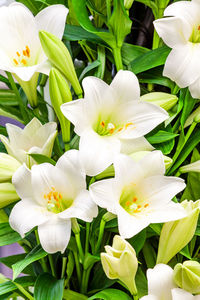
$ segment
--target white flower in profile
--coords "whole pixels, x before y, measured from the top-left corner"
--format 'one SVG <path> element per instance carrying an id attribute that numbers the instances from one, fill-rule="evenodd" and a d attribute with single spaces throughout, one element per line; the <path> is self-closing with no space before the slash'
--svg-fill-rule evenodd
<path id="1" fill-rule="evenodd" d="M 62 38 L 64 30 L 66 17 L 69 10 L 63 5 L 53 5 L 44 9 L 34 17 L 31 11 L 21 3 L 15 2 L 7 6 L 0 6 L 0 35 L 1 39 L 0 46 L 0 69 L 5 70 L 17 75 L 17 77 L 24 81 L 29 81 L 35 72 L 39 72 L 48 74 L 51 66 L 47 61 L 47 58 L 42 49 L 38 34 L 41 29 L 52 33 L 58 37 Z"/>
<path id="2" fill-rule="evenodd" d="M 92 176 L 101 172 L 113 162 L 114 155 L 121 152 L 127 154 L 138 151 L 152 150 L 153 148 L 143 136 L 169 117 L 166 111 L 152 104 L 140 100 L 140 90 L 137 77 L 131 72 L 121 70 L 116 75 L 110 86 L 103 81 L 95 77 L 88 77 L 83 80 L 83 85 L 85 98 L 66 103 L 61 106 L 61 109 L 66 118 L 70 120 L 75 126 L 75 131 L 80 137 L 80 143 L 79 148 L 84 162 L 84 166 L 87 174 Z"/>
<path id="3" fill-rule="evenodd" d="M 185 188 L 185 182 L 180 178 L 164 176 L 165 170 L 164 162 L 162 153 L 159 151 L 153 151 L 138 162 L 135 162 L 129 157 L 120 153 L 114 160 L 115 178 L 100 181 L 95 183 L 90 186 L 90 192 L 92 197 L 96 204 L 114 214 L 118 217 L 119 234 L 124 238 L 130 238 L 135 235 L 151 223 L 161 223 L 179 219 L 185 217 L 186 215 L 184 208 L 179 204 L 172 201 L 171 200 L 176 194 Z"/>
<path id="4" fill-rule="evenodd" d="M 174 81 L 182 88 L 189 86 L 190 92 L 194 98 L 200 98 L 200 72 L 199 74 L 200 63 L 199 59 L 200 53 L 200 0 L 193 0 L 191 1 L 179 1 L 170 5 L 165 9 L 164 14 L 165 18 L 156 20 L 154 22 L 155 29 L 159 35 L 163 40 L 172 50 L 167 58 L 164 68 L 163 75 Z"/>
<path id="5" fill-rule="evenodd" d="M 170 266 L 163 264 L 158 264 L 152 269 L 148 269 L 147 271 L 148 287 L 148 295 L 141 298 L 140 300 L 200 300 L 200 296 L 194 296 L 186 291 L 182 289 L 177 288 L 177 287 L 173 280 L 173 270 Z"/>
<path id="6" fill-rule="evenodd" d="M 86 189 L 86 175 L 82 172 L 79 159 L 79 152 L 76 150 L 70 150 L 60 157 L 55 166 L 47 163 L 39 165 L 34 165 L 30 170 L 24 165 L 17 170 L 13 177 L 13 183 L 19 196 L 22 200 L 17 203 L 12 210 L 9 220 L 11 227 L 23 237 L 29 231 L 36 226 L 38 226 L 38 232 L 41 244 L 45 251 L 52 253 L 59 251 L 63 253 L 69 241 L 71 233 L 71 218 L 78 218 L 87 222 L 91 222 L 93 218 L 97 216 L 98 210 L 96 204 L 92 201 L 89 193 Z"/>
<path id="7" fill-rule="evenodd" d="M 4 135 L 0 135 L 0 139 L 6 148 L 8 154 L 16 158 L 20 163 L 26 163 L 28 167 L 31 167 L 34 162 L 32 158 L 28 155 L 32 153 L 41 154 L 45 155 L 49 157 L 51 156 L 53 146 L 55 138 L 57 134 L 57 129 L 56 131 L 57 124 L 54 122 L 49 122 L 43 125 L 40 122 L 37 118 L 33 118 L 23 129 L 15 125 L 7 123 L 6 126 L 8 137 L 7 139 Z"/>

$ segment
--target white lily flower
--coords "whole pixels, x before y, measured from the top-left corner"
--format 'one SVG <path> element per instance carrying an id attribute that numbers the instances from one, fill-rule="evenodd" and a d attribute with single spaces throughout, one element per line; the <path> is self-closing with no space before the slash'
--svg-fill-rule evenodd
<path id="1" fill-rule="evenodd" d="M 63 35 L 66 17 L 69 9 L 62 5 L 53 5 L 44 9 L 34 17 L 30 10 L 27 7 L 20 3 L 14 2 L 7 7 L 5 6 L 0 7 L 0 18 L 1 22 L 0 31 L 1 40 L 0 47 L 0 69 L 5 70 L 17 75 L 17 77 L 24 81 L 28 81 L 31 79 L 35 72 L 39 72 L 48 74 L 50 70 L 50 65 L 47 61 L 47 58 L 42 49 L 38 35 L 40 30 L 45 30 L 52 33 L 61 39 Z"/>
<path id="2" fill-rule="evenodd" d="M 194 296 L 186 291 L 182 289 L 177 288 L 177 287 L 173 280 L 173 270 L 170 266 L 163 264 L 158 264 L 152 269 L 148 269 L 147 271 L 148 287 L 148 295 L 141 298 L 140 300 L 200 300 L 200 296 Z"/>
<path id="3" fill-rule="evenodd" d="M 98 211 L 97 207 L 90 197 L 89 193 L 86 189 L 86 183 L 85 179 L 86 175 L 82 172 L 79 159 L 79 153 L 76 149 L 67 152 L 57 161 L 56 166 L 46 163 L 39 165 L 34 165 L 30 170 L 24 165 L 17 170 L 13 177 L 13 183 L 19 196 L 22 200 L 17 203 L 12 210 L 9 220 L 11 227 L 23 237 L 26 233 L 36 226 L 38 226 L 38 231 L 41 244 L 45 251 L 49 253 L 54 253 L 58 251 L 64 252 L 70 239 L 71 231 L 71 218 L 78 218 L 87 222 L 91 222 L 93 218 L 97 216 Z"/>
<path id="4" fill-rule="evenodd" d="M 101 172 L 112 163 L 116 153 L 130 153 L 135 151 L 150 150 L 154 149 L 147 141 L 144 136 L 159 124 L 168 118 L 167 112 L 156 106 L 140 100 L 140 90 L 137 77 L 131 72 L 121 70 L 116 75 L 110 86 L 101 80 L 95 77 L 88 77 L 83 80 L 83 85 L 85 98 L 63 104 L 61 109 L 66 118 L 70 120 L 75 126 L 75 131 L 80 137 L 80 143 L 79 147 L 84 165 L 87 174 L 92 176 Z"/>
<path id="5" fill-rule="evenodd" d="M 179 1 L 172 4 L 167 7 L 163 13 L 166 18 L 155 20 L 154 25 L 157 32 L 163 40 L 172 50 L 167 58 L 164 68 L 163 75 L 174 81 L 182 88 L 189 86 L 190 91 L 193 97 L 200 97 L 200 75 L 199 71 L 200 65 L 199 57 L 200 53 L 200 20 L 199 16 L 200 4 L 199 0 L 193 0 L 191 1 Z"/>
<path id="6" fill-rule="evenodd" d="M 0 135 L 0 138 L 6 148 L 8 154 L 16 158 L 20 163 L 26 163 L 29 168 L 34 164 L 34 160 L 28 154 L 32 153 L 42 154 L 50 157 L 52 150 L 55 138 L 57 134 L 57 129 L 56 131 L 57 124 L 54 122 L 50 122 L 43 125 L 40 122 L 37 118 L 33 118 L 25 127 L 26 128 L 22 129 L 21 128 L 12 124 L 7 123 L 6 126 L 9 138 L 7 138 L 3 135 Z"/>
<path id="7" fill-rule="evenodd" d="M 138 162 L 134 162 L 132 158 L 120 153 L 114 162 L 115 174 L 115 178 L 112 179 L 102 180 L 91 185 L 90 190 L 92 197 L 96 204 L 106 209 L 113 214 L 117 215 L 118 219 L 119 233 L 124 238 L 130 238 L 135 235 L 151 223 L 161 223 L 179 219 L 185 217 L 186 215 L 184 208 L 179 204 L 172 201 L 171 200 L 176 194 L 185 188 L 185 182 L 180 178 L 164 176 L 165 169 L 163 157 L 162 153 L 159 151 L 153 151 Z"/>

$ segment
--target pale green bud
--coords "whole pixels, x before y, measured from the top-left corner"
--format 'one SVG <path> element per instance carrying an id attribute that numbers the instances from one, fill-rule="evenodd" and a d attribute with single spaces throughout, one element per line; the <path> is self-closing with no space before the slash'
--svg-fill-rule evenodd
<path id="1" fill-rule="evenodd" d="M 192 294 L 200 294 L 200 263 L 199 263 L 196 261 L 185 261 L 183 264 L 179 263 L 175 266 L 174 271 L 173 278 L 175 283 L 181 288 L 191 293 Z"/>
<path id="2" fill-rule="evenodd" d="M 124 6 L 126 10 L 129 10 L 130 9 L 132 5 L 134 0 L 124 0 Z"/>
<path id="3" fill-rule="evenodd" d="M 175 95 L 170 94 L 162 92 L 154 92 L 143 95 L 139 98 L 143 101 L 145 101 L 151 103 L 160 107 L 168 111 L 177 103 L 178 99 Z"/>
<path id="4" fill-rule="evenodd" d="M 15 158 L 5 153 L 0 153 L 0 182 L 11 181 L 12 177 L 15 172 L 21 165 Z"/>
<path id="5" fill-rule="evenodd" d="M 0 183 L 0 208 L 2 208 L 20 199 L 16 192 L 14 185 L 10 183 Z"/>
<path id="6" fill-rule="evenodd" d="M 50 94 L 51 102 L 58 118 L 61 126 L 62 135 L 64 143 L 66 143 L 70 141 L 70 123 L 64 116 L 61 111 L 60 106 L 64 103 L 68 102 L 72 100 L 72 97 L 68 83 L 66 81 L 60 72 L 54 68 L 52 68 L 50 72 L 49 79 L 49 90 Z"/>
<path id="7" fill-rule="evenodd" d="M 196 161 L 195 162 L 184 166 L 179 169 L 179 170 L 181 173 L 196 172 L 200 173 L 200 160 Z"/>
<path id="8" fill-rule="evenodd" d="M 185 128 L 190 125 L 191 125 L 195 118 L 196 116 L 198 120 L 198 117 L 197 117 L 200 113 L 200 106 L 195 110 L 194 110 L 192 114 L 188 117 L 184 125 L 184 129 Z"/>
<path id="9" fill-rule="evenodd" d="M 112 246 L 105 246 L 106 253 L 101 253 L 101 260 L 104 271 L 107 277 L 111 279 L 118 279 L 124 283 L 128 288 L 132 294 L 137 294 L 137 289 L 135 283 L 135 277 L 137 270 L 138 266 L 138 262 L 135 251 L 131 245 L 125 240 L 121 236 L 115 235 Z"/>
<path id="10" fill-rule="evenodd" d="M 199 123 L 200 121 L 200 113 L 198 113 L 194 118 L 194 122 Z"/>
<path id="11" fill-rule="evenodd" d="M 181 204 L 185 210 L 187 216 L 179 220 L 165 223 L 162 228 L 160 236 L 158 252 L 157 259 L 157 264 L 162 263 L 166 264 L 182 249 L 190 242 L 194 235 L 196 228 L 199 214 L 200 206 L 200 200 L 196 201 L 196 202 L 184 200 Z"/>
<path id="12" fill-rule="evenodd" d="M 67 48 L 64 44 L 59 38 L 52 34 L 44 31 L 40 31 L 39 34 L 40 40 L 44 51 L 48 58 L 55 67 L 59 69 L 70 82 L 72 85 L 76 94 L 78 95 L 82 95 L 82 90 L 77 77 L 72 59 L 69 52 Z"/>

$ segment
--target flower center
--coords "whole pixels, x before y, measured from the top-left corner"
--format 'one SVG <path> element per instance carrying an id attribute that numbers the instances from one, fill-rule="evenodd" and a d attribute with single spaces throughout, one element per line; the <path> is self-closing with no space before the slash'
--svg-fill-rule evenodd
<path id="1" fill-rule="evenodd" d="M 61 193 L 59 193 L 53 186 L 48 194 L 44 194 L 44 198 L 47 202 L 47 210 L 51 212 L 56 213 L 56 214 L 61 212 L 65 210 L 70 207 L 73 202 L 73 200 L 69 199 L 64 199 Z"/>
<path id="2" fill-rule="evenodd" d="M 116 125 L 116 124 L 109 121 L 107 121 L 107 122 L 103 120 L 99 122 L 97 126 L 96 131 L 99 135 L 104 136 L 109 136 L 122 131 L 123 130 L 125 130 L 131 126 L 133 128 L 135 128 L 134 124 L 132 122 L 126 123 L 127 124 L 120 126 L 122 125 Z"/>
<path id="3" fill-rule="evenodd" d="M 22 50 L 21 54 L 18 50 L 16 53 L 16 57 L 14 58 L 13 59 L 14 65 L 17 66 L 21 67 L 28 66 L 29 64 L 30 59 L 31 55 L 30 53 L 30 49 L 27 45 L 25 48 L 25 50 Z"/>
<path id="4" fill-rule="evenodd" d="M 120 204 L 129 214 L 133 215 L 141 212 L 149 206 L 149 204 L 141 199 L 137 197 L 137 194 L 135 190 L 135 185 L 136 184 L 132 183 L 131 184 L 124 188 L 124 189 L 122 192 L 120 199 Z"/>
<path id="5" fill-rule="evenodd" d="M 199 25 L 195 27 L 194 27 L 191 35 L 189 39 L 190 42 L 195 43 L 200 43 L 200 25 Z"/>

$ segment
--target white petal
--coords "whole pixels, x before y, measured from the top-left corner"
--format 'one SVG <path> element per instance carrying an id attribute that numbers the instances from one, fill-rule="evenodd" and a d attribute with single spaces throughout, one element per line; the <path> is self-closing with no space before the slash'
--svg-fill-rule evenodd
<path id="1" fill-rule="evenodd" d="M 31 136 L 35 135 L 36 131 L 38 131 L 42 126 L 41 122 L 35 117 L 25 126 L 25 128 L 23 130 L 23 134 L 29 136 L 29 135 Z"/>
<path id="2" fill-rule="evenodd" d="M 165 44 L 172 48 L 177 46 L 178 45 L 185 44 L 188 40 L 191 34 L 191 28 L 188 23 L 183 21 L 182 19 L 175 17 L 168 17 L 170 18 L 165 18 L 156 20 L 153 22 L 156 30 L 159 36 L 161 37 Z"/>
<path id="3" fill-rule="evenodd" d="M 172 198 L 178 193 L 184 189 L 186 185 L 185 184 L 183 179 L 175 177 L 169 177 L 160 175 L 156 175 L 156 176 L 149 177 L 145 179 L 140 183 L 140 187 L 138 187 L 143 195 L 143 197 L 149 201 L 149 202 L 153 203 L 158 207 L 162 207 L 165 203 L 169 203 Z"/>
<path id="4" fill-rule="evenodd" d="M 182 289 L 178 288 L 173 288 L 171 292 L 172 292 L 172 300 L 184 300 L 182 299 L 187 300 L 200 300 L 200 295 L 193 296 L 192 294 Z"/>
<path id="5" fill-rule="evenodd" d="M 191 34 L 192 32 L 192 26 L 195 26 L 193 25 L 198 24 L 199 18 L 199 7 L 198 3 L 194 3 L 194 1 L 179 1 L 177 2 L 172 4 L 167 7 L 164 12 L 164 16 L 173 16 L 181 18 L 191 26 Z"/>
<path id="6" fill-rule="evenodd" d="M 120 70 L 116 75 L 113 80 L 110 86 L 114 89 L 117 95 L 118 103 L 121 102 L 126 102 L 130 100 L 139 100 L 140 94 L 140 89 L 138 80 L 134 73 L 130 71 L 126 71 Z"/>
<path id="7" fill-rule="evenodd" d="M 84 99 L 78 99 L 80 100 L 75 100 L 61 105 L 61 107 L 60 107 L 63 114 L 70 122 L 74 124 L 75 128 L 74 131 L 80 136 L 85 129 L 85 128 L 89 126 L 89 123 L 86 117 L 87 112 L 86 111 L 86 104 Z"/>
<path id="8" fill-rule="evenodd" d="M 159 298 L 154 295 L 149 295 L 145 296 L 143 296 L 143 297 L 139 299 L 141 300 L 161 300 Z"/>
<path id="9" fill-rule="evenodd" d="M 158 264 L 152 269 L 148 269 L 147 271 L 148 285 L 148 290 L 149 294 L 152 294 L 156 296 L 160 299 L 172 300 L 171 291 L 171 289 L 175 287 L 175 285 L 173 282 L 173 269 L 167 265 L 162 264 Z M 159 284 L 158 281 L 158 277 L 159 279 Z"/>
<path id="10" fill-rule="evenodd" d="M 173 221 L 186 217 L 187 215 L 185 211 L 182 206 L 178 203 L 175 203 L 171 201 L 170 203 L 166 205 L 164 203 L 162 209 L 161 207 L 157 209 L 155 207 L 155 211 L 152 211 L 150 215 L 149 216 L 151 223 L 163 223 Z"/>
<path id="11" fill-rule="evenodd" d="M 131 154 L 135 152 L 142 151 L 150 151 L 154 150 L 154 147 L 143 137 L 139 137 L 141 138 L 131 139 L 120 139 L 121 145 L 121 150 L 120 152 L 129 155 L 127 154 Z"/>
<path id="12" fill-rule="evenodd" d="M 116 183 L 114 179 L 105 179 L 107 180 L 103 180 L 93 183 L 90 187 L 89 191 L 94 202 L 99 206 L 106 209 L 110 212 L 114 214 L 116 213 L 116 212 L 115 208 L 118 197 L 116 194 Z"/>
<path id="13" fill-rule="evenodd" d="M 51 134 L 50 134 L 46 141 L 41 150 L 41 154 L 45 155 L 49 157 L 51 157 L 52 151 L 54 144 L 55 139 L 57 135 L 57 131 L 55 131 Z"/>
<path id="14" fill-rule="evenodd" d="M 7 123 L 6 126 L 6 128 L 10 142 L 11 145 L 16 148 L 22 148 L 22 139 L 21 137 L 23 133 L 23 130 L 19 127 L 9 123 Z"/>
<path id="15" fill-rule="evenodd" d="M 29 81 L 32 77 L 34 73 L 38 70 L 38 66 L 40 65 L 34 65 L 34 66 L 18 67 L 13 67 L 11 71 L 13 73 L 17 75 L 21 80 L 25 81 Z"/>
<path id="16" fill-rule="evenodd" d="M 153 129 L 158 125 L 164 121 L 169 117 L 168 113 L 163 109 L 155 105 L 141 101 L 129 101 L 129 103 L 125 103 L 118 106 L 118 114 L 119 114 L 118 118 L 125 124 L 130 122 L 133 123 L 133 126 L 129 126 L 126 130 L 123 130 L 117 135 L 121 138 L 127 139 L 138 138 L 145 135 Z"/>
<path id="17" fill-rule="evenodd" d="M 140 165 L 143 170 L 144 177 L 154 176 L 159 175 L 164 175 L 165 171 L 164 157 L 161 151 L 156 150 L 146 154 L 140 161 Z"/>
<path id="18" fill-rule="evenodd" d="M 77 218 L 82 220 L 86 222 L 92 222 L 93 218 L 97 216 L 98 212 L 98 210 L 97 206 L 91 198 L 89 191 L 85 190 L 84 190 L 82 191 L 81 191 L 74 201 L 71 207 L 59 214 L 59 217 L 62 218 L 66 219 L 67 218 Z"/>
<path id="19" fill-rule="evenodd" d="M 198 79 L 189 86 L 189 90 L 193 98 L 195 98 L 200 99 L 200 76 Z"/>
<path id="20" fill-rule="evenodd" d="M 58 38 L 62 39 L 63 33 L 64 33 L 66 18 L 68 13 L 68 9 L 63 5 L 51 5 L 38 13 L 35 18 L 38 30 L 38 31 L 43 30 L 51 33 L 57 36 Z"/>
<path id="21" fill-rule="evenodd" d="M 118 206 L 117 213 L 116 213 L 118 217 L 118 222 L 119 232 L 122 237 L 127 239 L 133 237 L 145 228 L 150 224 L 148 217 L 144 218 L 142 218 L 135 216 L 130 215 L 128 212 L 119 205 Z"/>
<path id="22" fill-rule="evenodd" d="M 86 189 L 86 176 L 81 164 L 80 157 L 80 152 L 77 150 L 70 150 L 66 152 L 59 158 L 59 159 L 56 164 L 56 166 L 70 177 L 72 182 L 74 183 L 74 186 L 77 186 L 77 191 L 79 191 L 82 189 Z"/>
<path id="23" fill-rule="evenodd" d="M 16 149 L 10 144 L 10 143 L 8 139 L 9 138 L 4 137 L 6 136 L 0 135 L 1 142 L 3 143 L 9 155 L 13 156 L 14 157 L 19 161 L 22 162 L 24 162 L 24 160 L 21 160 L 21 155 L 19 156 L 18 157 Z"/>
<path id="24" fill-rule="evenodd" d="M 28 198 L 32 198 L 33 196 L 33 191 L 31 183 L 31 171 L 27 168 L 25 164 L 18 168 L 17 170 L 14 174 L 12 178 L 12 182 L 14 185 L 17 192 L 17 193 L 21 199 Z"/>
<path id="25" fill-rule="evenodd" d="M 188 43 L 184 45 L 178 46 L 172 50 L 167 58 L 164 69 L 163 74 L 165 76 L 176 82 L 181 88 L 183 88 L 195 82 L 199 77 L 200 62 L 199 58 L 200 48 L 200 44 L 198 43 L 194 44 L 189 42 Z"/>
<path id="26" fill-rule="evenodd" d="M 67 246 L 70 239 L 71 233 L 71 221 L 69 220 L 64 220 L 60 219 L 55 215 L 53 215 L 51 219 L 50 219 L 45 223 L 39 226 L 38 227 L 38 232 L 41 244 L 44 250 L 49 253 L 54 253 L 58 251 L 64 252 Z"/>
<path id="27" fill-rule="evenodd" d="M 95 132 L 91 130 L 87 130 L 81 137 L 79 146 L 80 152 L 80 156 L 81 162 L 87 175 L 92 176 L 94 176 L 100 173 L 104 170 L 111 164 L 112 164 L 114 158 L 114 154 L 119 153 L 120 151 L 120 141 L 114 137 L 108 136 L 110 137 L 104 137 L 99 135 Z"/>
<path id="28" fill-rule="evenodd" d="M 44 209 L 37 205 L 33 202 L 27 199 L 18 202 L 13 208 L 10 215 L 9 220 L 10 226 L 16 231 L 23 237 L 24 237 L 25 233 L 26 233 L 36 226 L 37 226 L 45 222 L 49 219 L 49 215 L 48 212 L 44 211 Z"/>

